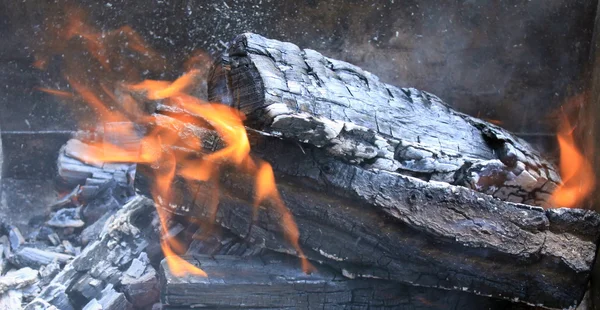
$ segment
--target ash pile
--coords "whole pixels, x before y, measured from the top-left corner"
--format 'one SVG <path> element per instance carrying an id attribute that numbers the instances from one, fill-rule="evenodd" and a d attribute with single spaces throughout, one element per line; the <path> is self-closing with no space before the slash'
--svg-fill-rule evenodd
<path id="1" fill-rule="evenodd" d="M 61 190 L 68 189 L 62 197 L 47 207 L 49 215 L 27 235 L 23 236 L 19 228 L 8 223 L 2 225 L 0 272 L 0 309 L 148 309 L 158 301 L 157 271 L 150 263 L 151 257 L 160 260 L 160 249 L 157 245 L 158 232 L 153 203 L 146 198 L 134 195 L 133 184 L 135 164 L 102 164 L 85 162 L 85 158 L 78 157 L 78 151 L 87 145 L 73 138 L 60 151 L 58 162 L 59 178 L 56 185 Z"/>

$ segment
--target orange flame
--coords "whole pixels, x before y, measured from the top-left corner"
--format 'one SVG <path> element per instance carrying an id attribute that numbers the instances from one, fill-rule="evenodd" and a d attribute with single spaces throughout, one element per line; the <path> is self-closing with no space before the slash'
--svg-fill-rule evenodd
<path id="1" fill-rule="evenodd" d="M 72 98 L 73 96 L 73 94 L 65 91 L 62 91 L 53 89 L 38 87 L 36 89 L 40 91 L 60 97 L 67 98 Z"/>
<path id="2" fill-rule="evenodd" d="M 239 111 L 224 105 L 205 102 L 187 93 L 198 81 L 201 71 L 194 68 L 200 58 L 197 54 L 187 65 L 191 69 L 174 81 L 145 80 L 137 83 L 115 83 L 108 88 L 106 78 L 81 80 L 74 78 L 76 73 L 67 72 L 66 77 L 75 93 L 74 98 L 80 98 L 92 107 L 102 122 L 113 125 L 105 126 L 103 142 L 89 142 L 90 147 L 84 156 L 92 162 L 129 162 L 146 164 L 153 167 L 154 179 L 151 190 L 160 220 L 162 237 L 161 245 L 169 267 L 174 274 L 181 276 L 188 274 L 206 276 L 206 272 L 178 257 L 185 247 L 168 235 L 169 207 L 172 197 L 171 186 L 175 177 L 180 175 L 187 181 L 207 181 L 217 184 L 219 172 L 223 165 L 233 165 L 244 172 L 255 176 L 256 186 L 255 212 L 260 204 L 269 203 L 281 217 L 284 234 L 302 261 L 303 270 L 308 273 L 314 269 L 305 256 L 299 245 L 299 232 L 291 214 L 282 201 L 275 183 L 275 179 L 271 166 L 265 162 L 256 162 L 250 155 L 250 144 L 243 122 L 245 118 Z M 127 39 L 129 48 L 144 55 L 156 55 L 131 28 L 126 26 L 107 34 L 97 31 L 84 23 L 81 14 L 73 14 L 60 38 L 66 40 L 76 37 L 83 38 L 88 53 L 108 71 L 111 55 L 106 45 L 106 37 L 122 33 Z M 181 128 L 181 123 L 190 123 L 200 126 L 207 124 L 213 127 L 224 143 L 225 147 L 199 159 L 190 159 L 175 152 L 172 147 L 182 142 L 187 146 L 192 146 L 201 151 L 201 138 L 193 135 L 181 136 L 171 128 Z M 192 116 L 173 116 L 156 121 L 158 116 L 143 114 L 141 98 L 146 101 L 162 100 L 163 104 L 175 106 L 189 112 Z M 128 148 L 109 138 L 118 137 L 140 137 L 133 122 L 153 129 L 139 139 L 139 147 Z M 218 206 L 218 186 L 214 186 L 216 192 L 206 193 L 212 197 L 208 212 L 211 219 L 215 219 Z M 39 89 L 65 98 L 69 93 L 47 89 Z M 43 60 L 38 60 L 37 66 L 45 67 L 40 64 Z"/>
<path id="3" fill-rule="evenodd" d="M 552 194 L 552 200 L 556 206 L 573 208 L 578 206 L 591 192 L 595 185 L 595 178 L 592 166 L 590 163 L 577 148 L 573 135 L 574 128 L 570 124 L 567 118 L 563 114 L 563 119 L 557 137 L 560 149 L 560 168 L 562 183 Z"/>

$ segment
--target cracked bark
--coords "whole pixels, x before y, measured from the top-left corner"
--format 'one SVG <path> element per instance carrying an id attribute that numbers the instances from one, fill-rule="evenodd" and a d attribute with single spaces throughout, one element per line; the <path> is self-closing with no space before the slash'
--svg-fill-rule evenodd
<path id="1" fill-rule="evenodd" d="M 255 34 L 247 33 L 235 38 L 228 50 L 214 69 L 209 81 L 209 100 L 234 105 L 249 116 L 249 124 L 255 128 L 290 139 L 324 148 L 332 155 L 350 162 L 370 167 L 468 187 L 504 200 L 549 207 L 549 196 L 560 180 L 555 168 L 523 140 L 494 125 L 453 110 L 435 95 L 412 88 L 399 88 L 380 82 L 378 77 L 351 64 L 328 58 L 313 50 L 301 49 L 294 44 L 267 39 Z"/>

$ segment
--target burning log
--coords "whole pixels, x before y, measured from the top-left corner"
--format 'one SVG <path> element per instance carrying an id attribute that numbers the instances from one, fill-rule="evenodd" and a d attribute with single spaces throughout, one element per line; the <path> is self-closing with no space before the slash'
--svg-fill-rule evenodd
<path id="1" fill-rule="evenodd" d="M 328 58 L 313 50 L 302 50 L 294 44 L 267 39 L 255 34 L 248 33 L 236 37 L 231 46 L 221 59 L 221 65 L 214 68 L 209 83 L 209 100 L 232 105 L 247 114 L 253 127 L 288 139 L 310 144 L 326 149 L 331 155 L 357 165 L 410 175 L 424 179 L 465 186 L 507 201 L 545 206 L 550 206 L 549 196 L 561 180 L 555 169 L 524 141 L 496 126 L 453 110 L 434 95 L 411 88 L 399 88 L 380 82 L 378 77 L 351 64 Z"/>
<path id="2" fill-rule="evenodd" d="M 271 162 L 276 170 L 281 197 L 294 216 L 300 231 L 300 245 L 310 259 L 327 265 L 352 278 L 381 278 L 415 285 L 449 289 L 458 289 L 496 297 L 509 298 L 559 308 L 571 306 L 582 297 L 586 289 L 595 252 L 600 217 L 592 211 L 562 209 L 545 211 L 541 208 L 505 202 L 459 187 L 437 182 L 429 182 L 384 171 L 372 171 L 333 159 L 322 149 L 305 145 L 301 149 L 297 144 L 266 136 L 255 137 L 255 154 Z M 237 235 L 272 250 L 287 253 L 296 253 L 285 240 L 280 225 L 281 215 L 261 208 L 253 224 L 252 200 L 253 196 L 252 179 L 239 173 L 223 173 L 217 222 Z M 178 179 L 173 186 L 179 208 L 171 211 L 191 217 L 209 219 L 207 200 L 201 198 L 212 191 L 210 184 L 198 183 L 189 190 L 184 182 Z M 138 175 L 138 188 L 144 188 L 144 178 Z"/>
<path id="3" fill-rule="evenodd" d="M 433 95 L 411 89 L 400 89 L 380 83 L 375 76 L 349 64 L 326 58 L 313 51 L 302 51 L 293 45 L 246 34 L 237 38 L 219 66 L 214 69 L 209 88 L 210 98 L 234 105 L 249 115 L 248 124 L 258 130 L 250 132 L 252 155 L 270 162 L 275 170 L 282 199 L 293 215 L 300 231 L 300 246 L 311 261 L 319 262 L 352 279 L 377 278 L 411 285 L 464 291 L 554 308 L 573 307 L 582 298 L 588 283 L 600 230 L 600 215 L 592 211 L 565 209 L 544 209 L 514 202 L 548 205 L 550 192 L 560 180 L 553 167 L 524 142 L 498 127 L 451 110 Z M 226 169 L 222 171 L 217 222 L 238 236 L 276 252 L 300 255 L 283 237 L 285 230 L 280 227 L 283 214 L 262 207 L 253 214 L 254 181 L 252 176 Z M 168 206 L 169 211 L 202 220 L 212 220 L 210 194 L 216 185 L 208 181 L 189 183 L 177 178 L 172 187 L 175 201 Z M 225 144 L 214 131 L 169 118 L 173 115 L 199 116 L 185 109 L 159 105 L 154 122 L 173 125 L 170 130 L 179 135 L 195 135 L 203 144 L 200 153 L 209 154 Z M 149 180 L 138 176 L 135 185 L 147 194 L 154 170 L 145 166 Z M 178 152 L 198 153 L 182 144 L 174 147 Z"/>

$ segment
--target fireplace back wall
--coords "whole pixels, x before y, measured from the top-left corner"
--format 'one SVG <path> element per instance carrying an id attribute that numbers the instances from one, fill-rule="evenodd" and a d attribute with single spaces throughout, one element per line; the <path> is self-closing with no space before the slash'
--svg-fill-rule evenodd
<path id="1" fill-rule="evenodd" d="M 473 115 L 502 122 L 502 126 L 517 133 L 544 148 L 554 139 L 555 125 L 549 115 L 568 99 L 585 91 L 585 79 L 597 1 L 571 0 L 498 1 L 340 1 L 336 0 L 276 1 L 238 1 L 117 1 L 101 2 L 84 0 L 76 4 L 90 14 L 90 20 L 105 31 L 129 24 L 155 48 L 167 55 L 174 68 L 191 52 L 198 49 L 210 52 L 221 50 L 223 42 L 244 31 L 250 31 L 317 50 L 328 56 L 353 63 L 377 74 L 386 82 L 403 87 L 414 87 L 434 93 L 460 111 Z M 60 145 L 77 125 L 74 111 L 51 96 L 34 90 L 40 83 L 47 87 L 65 86 L 55 67 L 43 73 L 32 67 L 34 53 L 42 36 L 45 19 L 71 3 L 36 1 L 18 2 L 5 0 L 1 14 L 3 47 L 0 51 L 1 85 L 5 85 L 5 95 L 0 98 L 0 128 L 4 134 L 4 176 L 23 178 L 53 175 L 54 152 L 45 151 L 48 145 Z M 28 153 L 33 154 L 32 161 L 23 165 Z M 179 74 L 173 70 L 168 78 Z"/>

